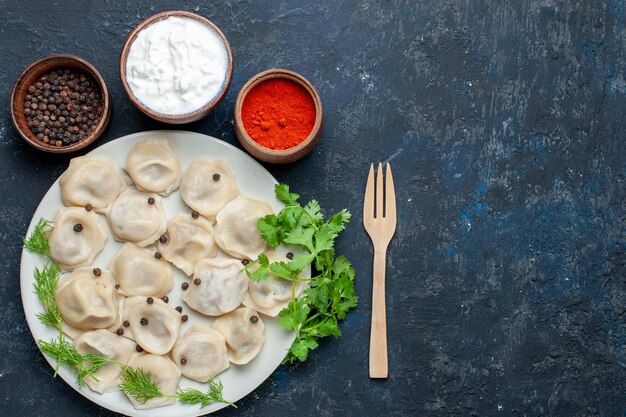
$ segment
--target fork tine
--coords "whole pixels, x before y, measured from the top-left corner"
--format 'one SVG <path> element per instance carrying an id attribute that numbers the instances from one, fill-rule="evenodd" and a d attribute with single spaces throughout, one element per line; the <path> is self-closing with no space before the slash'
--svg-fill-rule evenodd
<path id="1" fill-rule="evenodd" d="M 384 193 L 383 182 L 383 174 L 382 163 L 379 162 L 376 175 L 376 211 L 375 218 L 379 219 L 383 219 L 383 205 L 384 201 L 383 197 Z"/>
<path id="2" fill-rule="evenodd" d="M 386 172 L 386 181 L 385 190 L 386 194 L 385 203 L 386 210 L 385 215 L 386 218 L 394 219 L 395 221 L 396 215 L 396 204 L 395 191 L 393 179 L 390 165 L 391 164 L 387 163 Z"/>
<path id="3" fill-rule="evenodd" d="M 374 197 L 375 199 L 374 190 L 374 165 L 370 163 L 370 168 L 366 187 L 364 201 L 363 215 L 363 219 L 368 221 L 374 218 Z"/>

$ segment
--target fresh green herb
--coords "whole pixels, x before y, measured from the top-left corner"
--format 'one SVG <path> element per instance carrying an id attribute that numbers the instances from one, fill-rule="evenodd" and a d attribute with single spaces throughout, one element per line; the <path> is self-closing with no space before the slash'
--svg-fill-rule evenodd
<path id="1" fill-rule="evenodd" d="M 296 339 L 283 362 L 305 361 L 310 350 L 315 349 L 318 345 L 317 339 L 331 335 L 337 337 L 342 335 L 337 322 L 344 319 L 347 312 L 356 306 L 358 301 L 354 288 L 355 271 L 346 257 L 335 257 L 334 244 L 337 237 L 343 231 L 351 216 L 345 208 L 325 221 L 319 203 L 314 199 L 304 206 L 298 204 L 299 195 L 291 192 L 288 185 L 280 184 L 275 186 L 276 197 L 286 205 L 278 214 L 271 214 L 260 219 L 258 223 L 260 234 L 270 247 L 274 248 L 282 243 L 297 245 L 305 249 L 305 253 L 296 255 L 288 262 L 269 262 L 265 255 L 261 254 L 257 262 L 246 265 L 245 270 L 249 278 L 254 281 L 261 281 L 267 279 L 270 273 L 276 276 L 294 281 L 302 280 L 297 276 L 312 262 L 318 272 L 308 280 L 309 284 L 302 297 L 293 300 L 279 314 L 279 322 L 281 326 L 296 333 Z"/>
<path id="2" fill-rule="evenodd" d="M 57 264 L 52 261 L 48 261 L 43 269 L 35 268 L 34 276 L 35 280 L 34 286 L 34 290 L 44 307 L 44 312 L 38 313 L 37 316 L 42 323 L 48 326 L 61 326 L 62 319 L 61 314 L 55 302 L 55 292 L 57 287 L 60 274 L 60 270 Z"/>
<path id="3" fill-rule="evenodd" d="M 164 397 L 166 395 L 161 392 L 158 384 L 152 377 L 151 373 L 140 368 L 135 368 L 125 365 L 121 365 L 120 381 L 121 379 L 120 387 L 126 394 L 143 404 L 154 398 Z"/>
<path id="4" fill-rule="evenodd" d="M 189 388 L 183 390 L 179 386 L 176 395 L 170 395 L 162 393 L 158 384 L 154 379 L 151 373 L 140 368 L 135 368 L 125 365 L 121 365 L 121 371 L 120 377 L 121 381 L 120 388 L 128 395 L 143 404 L 154 398 L 169 397 L 178 399 L 185 404 L 198 404 L 202 407 L 218 402 L 222 402 L 237 408 L 234 404 L 224 399 L 222 395 L 223 386 L 220 381 L 211 380 L 208 382 L 209 388 L 206 393 L 198 390 Z"/>
<path id="5" fill-rule="evenodd" d="M 206 393 L 195 389 L 185 389 L 183 390 L 179 388 L 177 392 L 177 398 L 184 404 L 200 404 L 201 408 L 214 403 L 219 402 L 225 403 L 237 409 L 236 405 L 224 399 L 222 395 L 223 386 L 221 381 L 210 380 L 208 383 L 209 387 Z"/>
<path id="6" fill-rule="evenodd" d="M 48 240 L 49 234 L 52 229 L 52 222 L 45 219 L 41 218 L 36 225 L 33 231 L 28 239 L 23 238 L 23 246 L 29 253 L 36 253 L 46 257 L 50 252 L 50 246 Z"/>
<path id="7" fill-rule="evenodd" d="M 112 360 L 104 356 L 92 354 L 82 354 L 77 351 L 73 344 L 61 338 L 58 340 L 53 339 L 49 342 L 40 340 L 37 342 L 42 352 L 48 356 L 57 358 L 58 362 L 74 370 L 76 374 L 77 385 L 82 388 L 85 384 L 84 379 L 87 377 L 95 378 L 94 374 L 106 364 Z M 55 372 L 55 378 L 57 373 Z"/>

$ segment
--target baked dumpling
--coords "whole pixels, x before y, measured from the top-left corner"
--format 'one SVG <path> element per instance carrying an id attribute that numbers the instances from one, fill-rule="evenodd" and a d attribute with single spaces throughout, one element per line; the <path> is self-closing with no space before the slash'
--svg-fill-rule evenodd
<path id="1" fill-rule="evenodd" d="M 243 266 L 239 260 L 225 258 L 209 258 L 200 261 L 196 264 L 192 282 L 189 287 L 183 294 L 182 298 L 192 309 L 209 316 L 218 316 L 231 311 L 239 306 L 245 297 L 248 287 L 249 279 L 243 270 Z"/>
<path id="2" fill-rule="evenodd" d="M 141 248 L 131 243 L 125 243 L 109 263 L 109 269 L 113 272 L 116 282 L 120 285 L 119 292 L 126 296 L 136 296 L 140 295 L 160 298 L 168 293 L 173 288 L 173 276 L 172 269 L 169 263 L 163 259 L 157 259 L 155 256 L 155 251 L 145 248 Z"/>
<path id="3" fill-rule="evenodd" d="M 213 160 L 197 159 L 189 166 L 183 175 L 180 186 L 180 193 L 183 200 L 189 207 L 213 221 L 218 212 L 229 202 L 239 195 L 239 190 L 234 175 L 226 162 L 217 160 Z"/>
<path id="4" fill-rule="evenodd" d="M 244 305 L 252 309 L 272 317 L 276 317 L 281 310 L 286 307 L 293 298 L 293 296 L 298 297 L 304 288 L 304 281 L 292 281 L 278 277 L 270 273 L 268 279 L 261 281 L 250 281 L 248 287 L 248 291 L 243 302 Z M 270 262 L 276 261 L 275 255 L 270 257 Z"/>
<path id="5" fill-rule="evenodd" d="M 120 375 L 121 368 L 117 362 L 127 364 L 135 352 L 135 344 L 129 340 L 103 329 L 93 331 L 85 332 L 73 340 L 75 346 L 78 352 L 85 354 L 93 354 L 107 357 L 117 361 L 108 363 L 101 367 L 93 376 L 89 376 L 84 379 L 85 383 L 94 391 L 100 393 L 119 391 Z"/>
<path id="6" fill-rule="evenodd" d="M 168 353 L 178 338 L 181 322 L 181 314 L 171 306 L 158 298 L 149 297 L 135 296 L 125 300 L 123 319 L 129 323 L 128 329 L 136 343 L 148 352 L 158 355 L 162 355 Z"/>
<path id="7" fill-rule="evenodd" d="M 68 169 L 63 173 L 59 179 L 61 194 L 64 204 L 68 206 L 84 206 L 89 204 L 94 208 L 105 208 L 117 198 L 126 185 L 120 173 L 113 163 L 104 157 L 96 156 L 81 156 L 71 160 Z"/>
<path id="8" fill-rule="evenodd" d="M 150 138 L 137 143 L 133 147 L 128 154 L 125 163 L 125 169 L 133 180 L 137 188 L 142 191 L 157 193 L 164 196 L 169 195 L 179 187 L 181 175 L 181 169 L 178 157 L 166 139 L 160 138 Z"/>
<path id="9" fill-rule="evenodd" d="M 232 256 L 241 259 L 245 259 L 256 260 L 259 253 L 263 252 L 266 247 L 265 243 L 259 233 L 257 225 L 259 219 L 269 214 L 273 213 L 271 206 L 267 203 L 241 195 L 224 207 L 217 216 L 217 222 L 215 226 L 215 238 L 216 242 L 220 248 Z"/>
<path id="10" fill-rule="evenodd" d="M 176 400 L 175 396 L 181 373 L 180 369 L 167 357 L 158 355 L 145 354 L 136 355 L 129 361 L 128 365 L 134 368 L 140 368 L 150 373 L 153 379 L 157 384 L 162 393 L 171 397 L 158 397 L 151 399 L 144 403 L 139 402 L 131 396 L 128 396 L 131 402 L 136 409 L 149 409 L 173 404 Z"/>
<path id="11" fill-rule="evenodd" d="M 123 241 L 132 242 L 139 246 L 144 247 L 152 243 L 162 235 L 166 228 L 166 216 L 159 196 L 155 194 L 149 194 L 143 193 L 132 188 L 128 188 L 110 205 L 106 212 L 112 230 L 116 240 Z"/>
<path id="12" fill-rule="evenodd" d="M 54 227 L 49 237 L 50 255 L 64 271 L 70 271 L 78 267 L 89 265 L 103 248 L 106 241 L 107 235 L 98 214 L 78 207 L 62 208 L 57 214 L 54 223 Z"/>
<path id="13" fill-rule="evenodd" d="M 224 336 L 219 332 L 213 329 L 195 325 L 189 328 L 177 341 L 172 350 L 171 355 L 174 362 L 180 366 L 183 375 L 191 379 L 201 382 L 206 382 L 214 377 L 229 367 L 230 365 L 226 343 Z"/>
<path id="14" fill-rule="evenodd" d="M 213 257 L 217 255 L 217 245 L 215 244 L 213 228 L 210 222 L 201 216 L 195 218 L 188 214 L 179 214 L 167 222 L 167 232 L 164 239 L 160 240 L 158 244 L 158 249 L 165 259 L 166 259 L 182 270 L 187 275 L 192 275 L 195 264 L 201 259 L 209 257 Z"/>
<path id="15" fill-rule="evenodd" d="M 116 293 L 114 279 L 110 271 L 85 267 L 77 269 L 61 278 L 55 292 L 55 301 L 64 321 L 74 328 L 82 331 L 108 328 L 115 325 L 118 321 L 118 311 L 119 305 Z"/>
<path id="16" fill-rule="evenodd" d="M 232 363 L 241 365 L 249 363 L 259 352 L 264 342 L 264 324 L 256 311 L 246 307 L 241 307 L 217 319 L 213 324 L 213 328 L 223 334 L 228 345 L 229 354 L 229 358 Z"/>

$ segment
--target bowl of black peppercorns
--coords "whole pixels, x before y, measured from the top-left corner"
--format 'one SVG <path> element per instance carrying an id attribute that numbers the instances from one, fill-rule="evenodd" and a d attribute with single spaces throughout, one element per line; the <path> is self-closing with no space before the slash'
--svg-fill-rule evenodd
<path id="1" fill-rule="evenodd" d="M 102 135 L 110 120 L 111 112 L 111 103 L 109 94 L 104 80 L 96 69 L 86 61 L 76 56 L 65 54 L 56 54 L 39 59 L 28 66 L 17 79 L 11 95 L 10 105 L 13 123 L 20 135 L 31 145 L 40 150 L 56 153 L 66 153 L 76 151 L 89 145 Z"/>

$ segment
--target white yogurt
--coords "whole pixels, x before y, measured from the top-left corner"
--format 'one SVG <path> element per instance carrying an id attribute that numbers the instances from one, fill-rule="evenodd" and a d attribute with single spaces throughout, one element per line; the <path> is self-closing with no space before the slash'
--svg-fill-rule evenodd
<path id="1" fill-rule="evenodd" d="M 222 39 L 212 28 L 192 18 L 178 17 L 174 16 L 156 22 L 141 30 L 131 45 L 126 64 L 126 80 L 134 96 L 143 104 L 155 112 L 171 115 L 177 115 L 189 113 L 199 109 L 208 103 L 220 93 L 226 78 L 228 67 L 228 54 Z"/>

